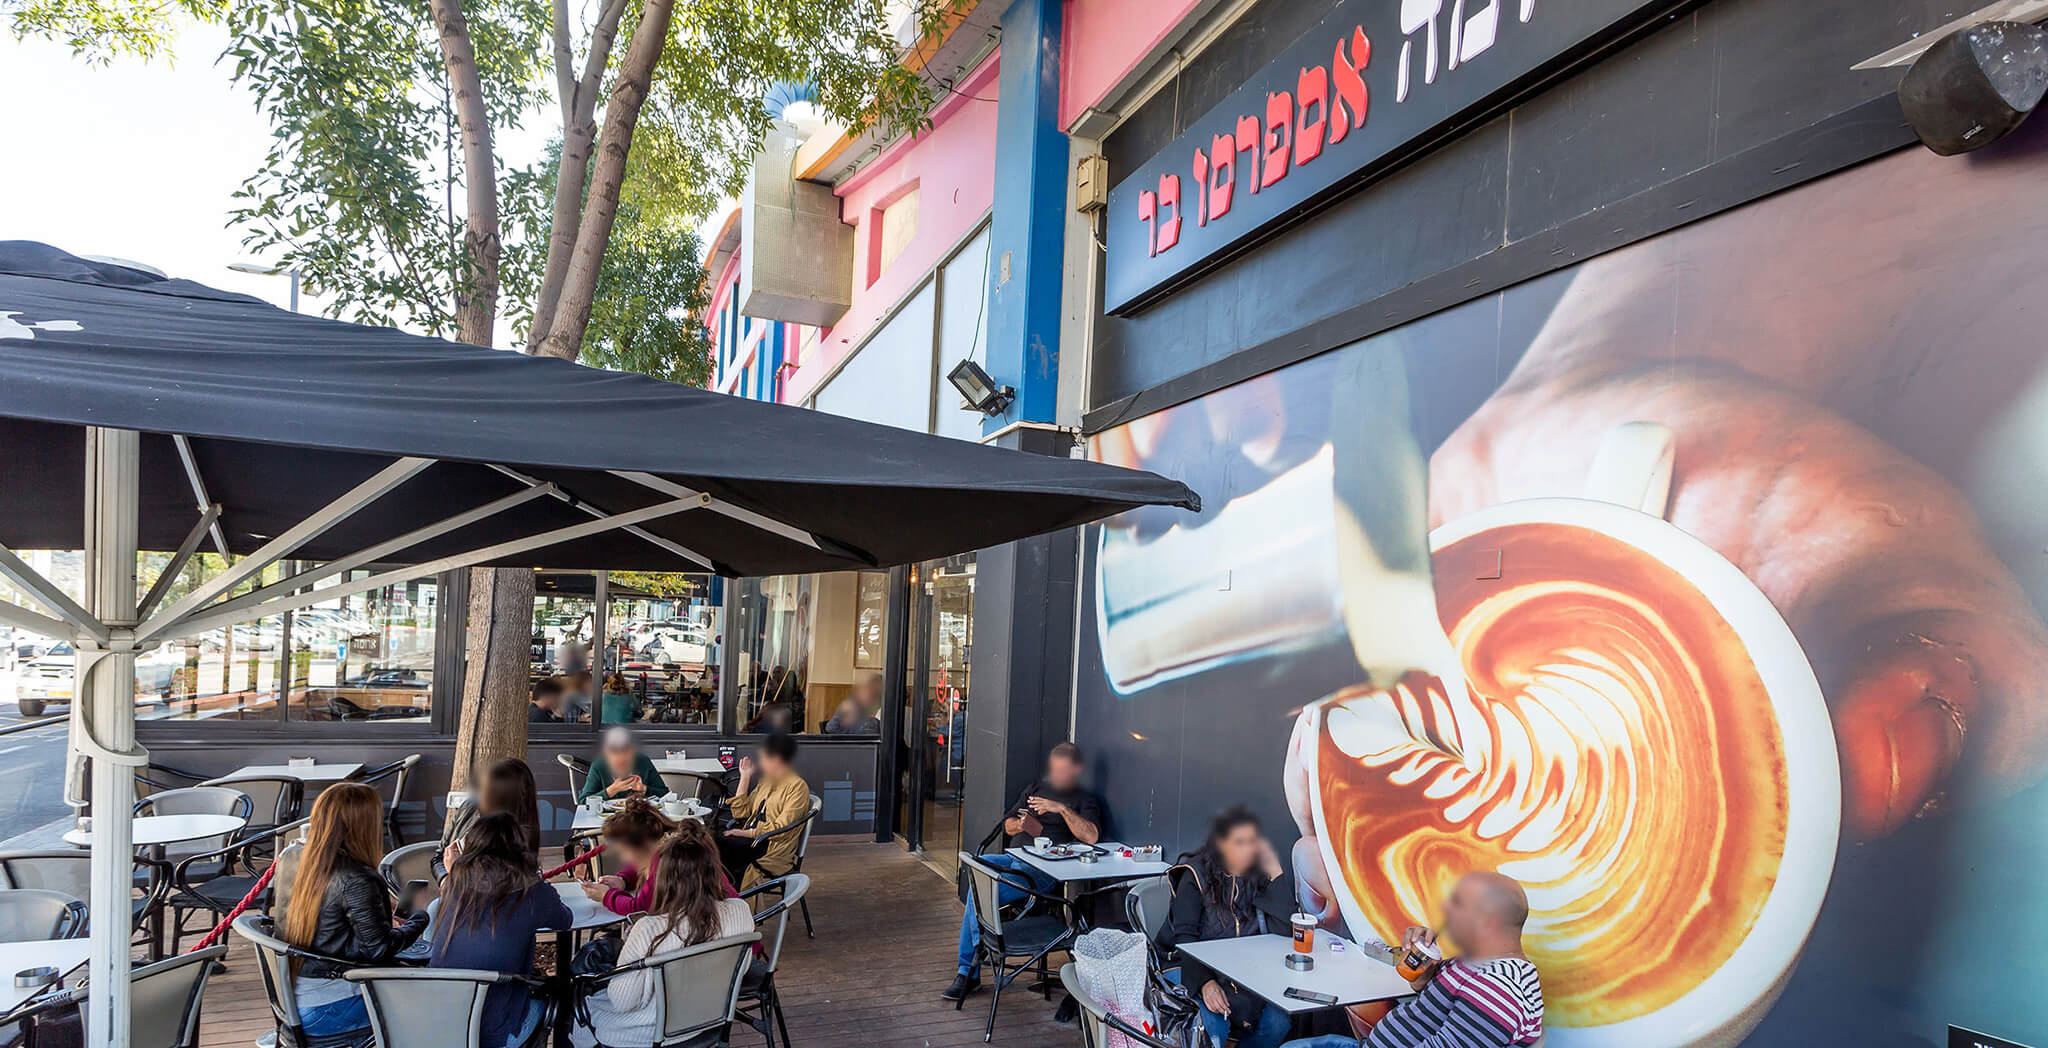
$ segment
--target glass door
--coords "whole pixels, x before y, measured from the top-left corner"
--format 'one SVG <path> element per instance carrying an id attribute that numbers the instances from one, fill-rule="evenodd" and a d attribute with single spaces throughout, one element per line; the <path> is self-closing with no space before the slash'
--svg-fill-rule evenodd
<path id="1" fill-rule="evenodd" d="M 956 852 L 976 842 L 964 839 L 961 814 L 966 769 L 966 744 L 973 623 L 975 562 L 972 554 L 918 565 L 912 579 L 909 663 L 904 698 L 904 750 L 899 752 L 903 773 L 900 820 L 907 846 L 924 852 L 928 860 L 949 870 L 956 864 Z"/>

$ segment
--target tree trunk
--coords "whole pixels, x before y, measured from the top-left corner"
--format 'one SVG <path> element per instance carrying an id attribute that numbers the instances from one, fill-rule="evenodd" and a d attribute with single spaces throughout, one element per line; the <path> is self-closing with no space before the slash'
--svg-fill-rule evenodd
<path id="1" fill-rule="evenodd" d="M 583 209 L 583 197 L 592 148 L 598 131 L 595 120 L 596 101 L 625 0 L 608 0 L 594 27 L 586 68 L 580 79 L 575 74 L 568 45 L 567 0 L 555 0 L 556 76 L 563 121 L 563 142 L 553 206 L 548 251 L 526 346 L 528 354 L 544 353 L 543 344 L 550 329 L 580 229 Z"/>
<path id="2" fill-rule="evenodd" d="M 457 293 L 456 316 L 460 340 L 485 347 L 493 343 L 499 283 L 501 232 L 491 125 L 467 22 L 460 0 L 428 0 L 439 37 L 453 105 L 463 144 L 465 193 L 467 204 L 464 239 L 466 272 Z"/>
<path id="3" fill-rule="evenodd" d="M 595 287 L 614 221 L 634 129 L 650 88 L 652 73 L 662 53 L 671 19 L 673 0 L 646 0 L 625 59 L 614 82 L 600 132 L 596 163 L 575 247 L 549 329 L 538 352 L 571 360 L 577 359 L 592 308 Z"/>
<path id="4" fill-rule="evenodd" d="M 479 568 L 471 570 L 466 656 L 451 789 L 465 790 L 498 759 L 526 757 L 527 702 L 534 591 L 534 572 L 524 568 Z"/>

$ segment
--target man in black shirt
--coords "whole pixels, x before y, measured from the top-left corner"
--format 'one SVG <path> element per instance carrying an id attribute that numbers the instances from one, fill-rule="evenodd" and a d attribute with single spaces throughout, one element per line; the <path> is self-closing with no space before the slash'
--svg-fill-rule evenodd
<path id="1" fill-rule="evenodd" d="M 532 690 L 532 699 L 529 710 L 529 723 L 562 723 L 561 711 L 565 688 L 559 677 L 547 677 L 535 684 Z"/>
<path id="2" fill-rule="evenodd" d="M 1026 788 L 1007 812 L 1003 826 L 1009 847 L 1030 846 L 1036 837 L 1046 837 L 1051 844 L 1094 843 L 1100 839 L 1103 815 L 1100 797 L 1082 787 L 1082 753 L 1072 742 L 1061 742 L 1050 751 L 1044 776 Z M 942 994 L 942 999 L 959 1000 L 980 987 L 978 949 L 980 934 L 973 898 L 970 893 L 960 932 L 957 977 Z M 1039 891 L 1050 891 L 1056 883 L 1016 856 L 1001 854 L 980 857 L 983 862 L 999 869 L 1013 871 L 1029 879 Z M 1022 897 L 1022 893 L 1006 887 L 998 893 L 1004 904 Z"/>

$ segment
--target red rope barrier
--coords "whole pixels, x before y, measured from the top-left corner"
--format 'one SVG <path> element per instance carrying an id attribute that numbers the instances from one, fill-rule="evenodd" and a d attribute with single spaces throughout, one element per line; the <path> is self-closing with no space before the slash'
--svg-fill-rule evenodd
<path id="1" fill-rule="evenodd" d="M 212 945 L 222 937 L 233 922 L 249 908 L 270 883 L 279 865 L 274 861 L 263 872 L 249 891 L 216 926 L 187 953 L 205 949 Z"/>
<path id="2" fill-rule="evenodd" d="M 270 883 L 277 870 L 277 865 L 274 861 L 259 877 L 256 883 L 235 907 L 201 940 L 188 953 L 204 949 L 212 945 L 220 939 L 235 920 L 250 907 Z M 542 880 L 550 880 L 590 860 L 604 851 L 605 845 L 601 842 L 594 847 L 559 866 L 543 872 Z"/>
<path id="3" fill-rule="evenodd" d="M 605 845 L 600 841 L 596 846 L 584 853 L 573 858 L 559 866 L 543 872 L 541 876 L 543 880 L 550 880 L 563 873 L 567 872 L 602 853 L 605 849 Z"/>

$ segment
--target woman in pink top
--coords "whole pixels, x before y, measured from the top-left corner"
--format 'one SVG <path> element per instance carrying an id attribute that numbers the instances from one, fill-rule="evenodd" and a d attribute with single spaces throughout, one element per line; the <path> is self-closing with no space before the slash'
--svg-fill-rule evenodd
<path id="1" fill-rule="evenodd" d="M 675 826 L 664 817 L 647 800 L 636 798 L 626 802 L 619 811 L 604 822 L 603 839 L 606 849 L 620 863 L 620 873 L 584 883 L 583 888 L 587 895 L 615 913 L 629 915 L 647 912 L 651 905 L 660 842 L 675 830 Z M 721 888 L 725 898 L 736 898 L 737 894 L 721 872 Z"/>

